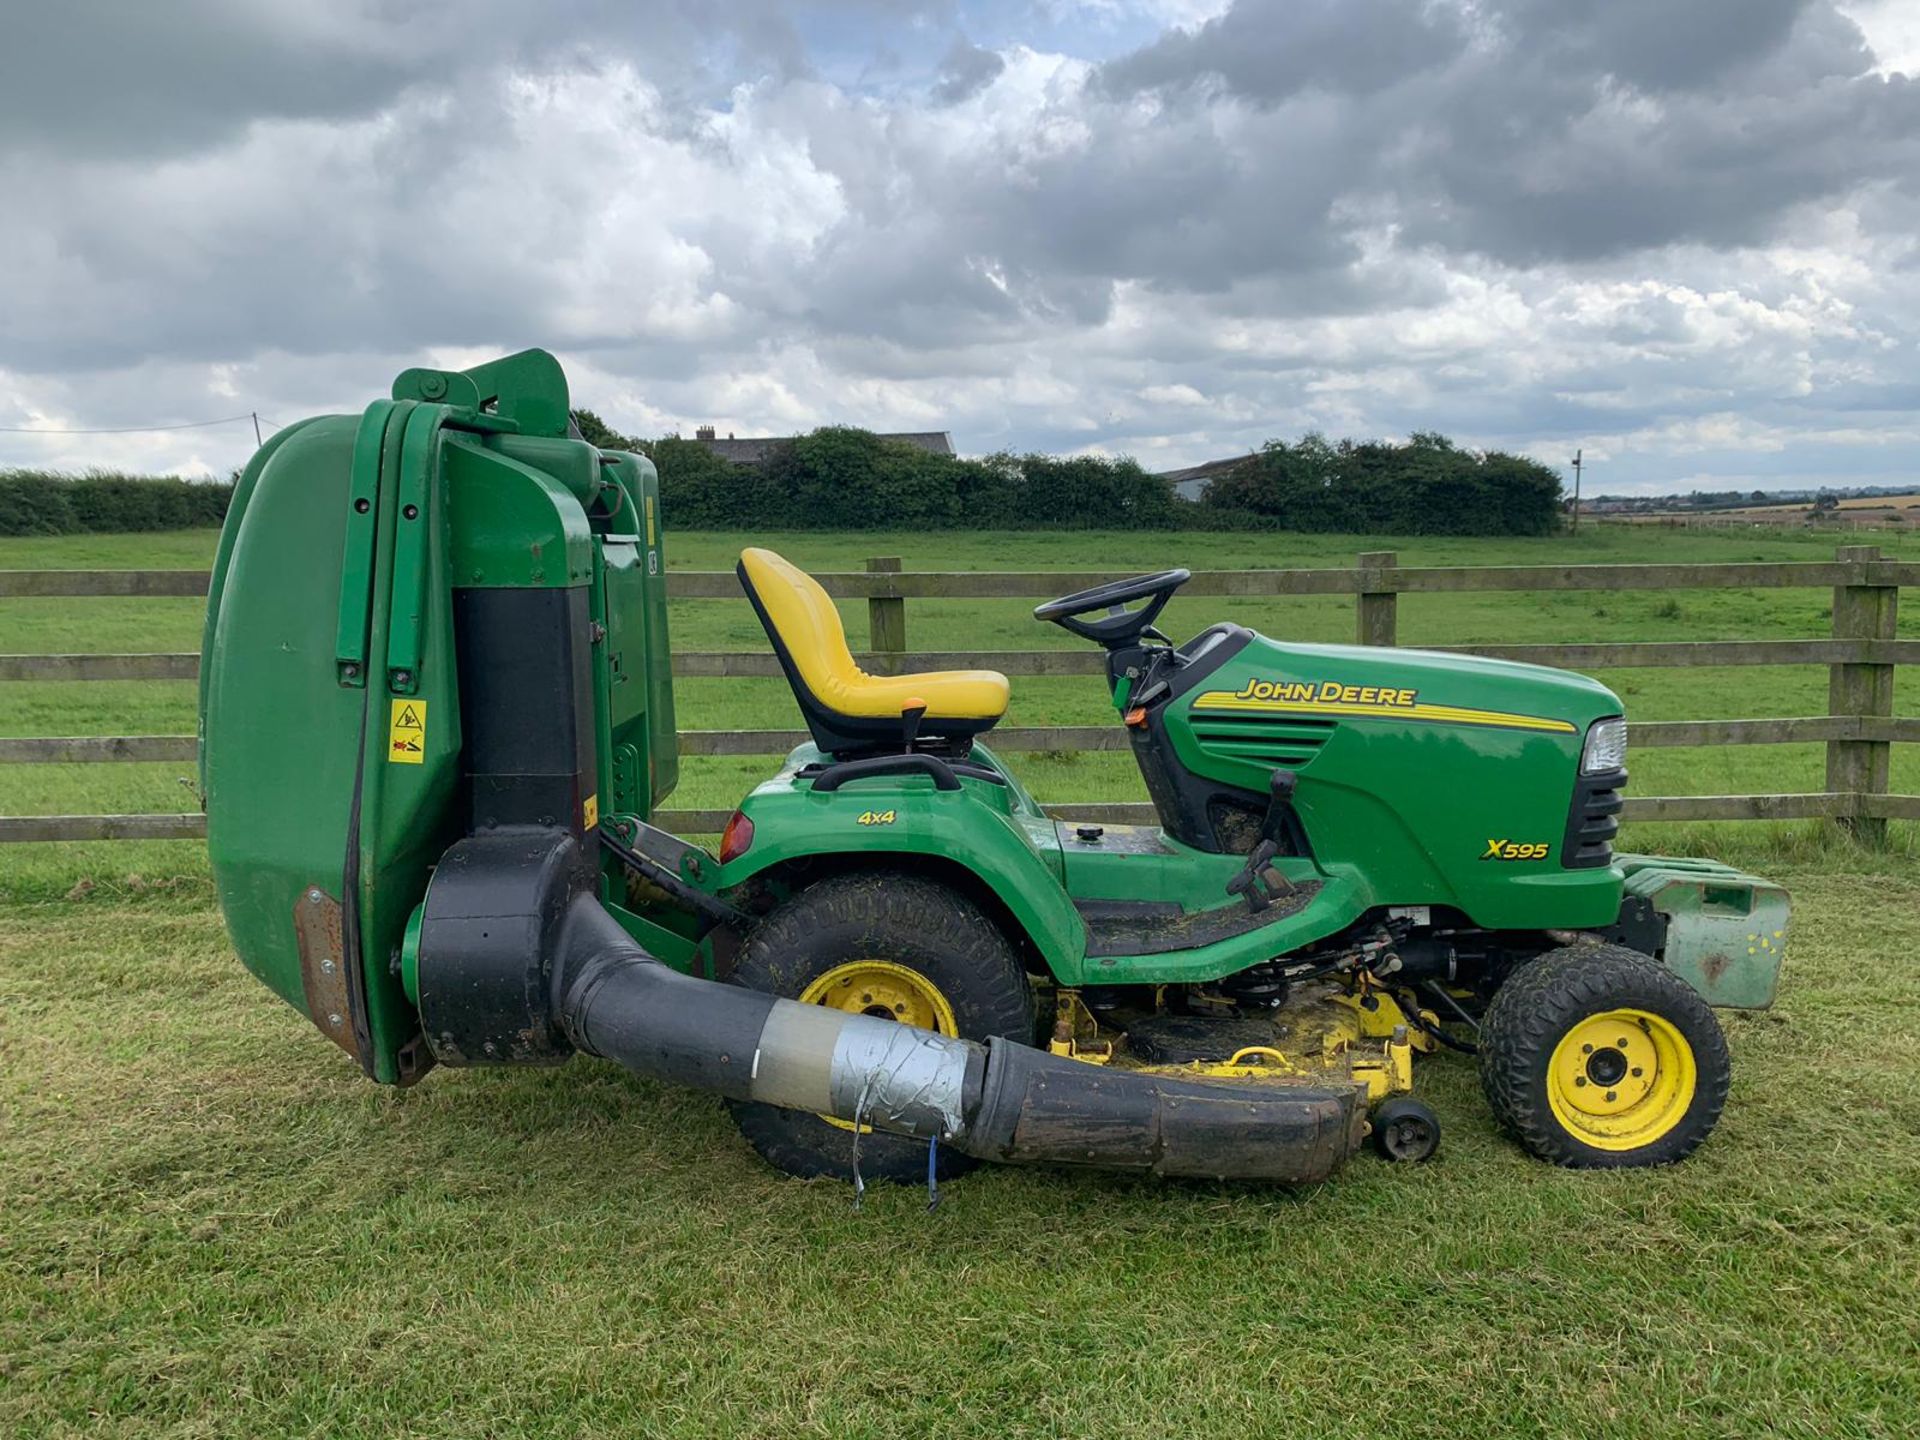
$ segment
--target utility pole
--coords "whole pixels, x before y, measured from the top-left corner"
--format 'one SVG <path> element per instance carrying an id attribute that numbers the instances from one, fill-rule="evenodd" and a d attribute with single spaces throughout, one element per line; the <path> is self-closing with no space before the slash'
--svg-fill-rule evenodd
<path id="1" fill-rule="evenodd" d="M 250 412 L 256 436 L 256 448 L 261 448 L 262 440 L 259 420 L 257 412 Z"/>
<path id="2" fill-rule="evenodd" d="M 1577 534 L 1580 511 L 1580 499 L 1583 449 L 1577 449 L 1576 454 L 1571 463 L 1575 480 L 1571 531 Z"/>

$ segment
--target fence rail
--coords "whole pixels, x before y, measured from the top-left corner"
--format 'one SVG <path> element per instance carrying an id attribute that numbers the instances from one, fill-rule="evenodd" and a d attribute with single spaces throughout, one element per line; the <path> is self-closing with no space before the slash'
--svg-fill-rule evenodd
<path id="1" fill-rule="evenodd" d="M 1422 647 L 1430 650 L 1577 669 L 1722 667 L 1795 664 L 1889 666 L 1920 663 L 1920 640 L 1788 640 L 1764 641 L 1649 642 L 1443 646 Z M 1017 677 L 1103 675 L 1105 659 L 1097 650 L 1024 651 L 866 651 L 855 654 L 856 661 L 874 673 L 884 674 L 962 668 L 986 668 Z M 199 656 L 190 653 L 0 655 L 0 681 L 120 681 L 197 679 Z M 778 678 L 783 671 L 771 652 L 694 652 L 675 653 L 671 671 L 676 678 Z"/>
<path id="2" fill-rule="evenodd" d="M 1182 589 L 1183 597 L 1251 597 L 1462 592 L 1906 586 L 1920 584 L 1920 563 L 1881 558 L 1876 549 L 1872 557 L 1831 561 L 1624 565 L 1401 567 L 1385 552 L 1366 552 L 1355 567 L 1290 569 L 1195 571 Z M 903 571 L 885 570 L 811 572 L 831 596 L 842 599 L 1047 598 L 1134 575 L 1132 571 Z M 210 573 L 187 570 L 0 570 L 0 598 L 205 597 Z M 669 599 L 739 599 L 742 592 L 732 571 L 674 571 L 668 575 Z"/>
<path id="3" fill-rule="evenodd" d="M 1829 562 L 1536 566 L 1401 567 L 1394 552 L 1366 552 L 1347 568 L 1195 572 L 1183 595 L 1238 598 L 1352 594 L 1358 643 L 1395 645 L 1399 595 L 1428 593 L 1832 587 L 1832 628 L 1826 638 L 1753 641 L 1610 642 L 1429 647 L 1445 651 L 1580 669 L 1818 664 L 1829 669 L 1829 714 L 1819 716 L 1630 723 L 1629 743 L 1642 748 L 1823 742 L 1827 748 L 1825 791 L 1795 794 L 1629 797 L 1624 814 L 1628 820 L 1743 820 L 1832 819 L 1870 842 L 1884 841 L 1888 820 L 1920 820 L 1920 797 L 1888 793 L 1891 745 L 1920 741 L 1920 718 L 1893 715 L 1894 667 L 1920 663 L 1920 640 L 1896 639 L 1899 589 L 1920 583 L 1920 564 L 1883 558 L 1876 547 L 1849 546 Z M 1124 571 L 906 572 L 897 559 L 879 558 L 862 570 L 817 575 L 831 596 L 868 601 L 869 646 L 858 660 L 876 673 L 983 667 L 1020 677 L 1100 674 L 1105 660 L 1092 649 L 956 652 L 907 649 L 907 600 L 1045 598 L 1122 577 Z M 0 598 L 205 597 L 206 571 L 0 571 Z M 195 653 L 0 655 L 0 682 L 192 681 L 199 672 Z M 197 751 L 193 736 L 0 737 L 0 764 L 192 763 Z M 198 838 L 206 832 L 200 814 L 0 816 L 0 842 Z M 993 732 L 995 748 L 1015 752 L 1125 750 L 1127 735 L 1117 726 L 1009 726 Z M 679 735 L 683 756 L 781 754 L 807 737 L 799 730 L 687 730 Z M 690 651 L 672 657 L 677 678 L 774 678 L 782 671 L 771 653 Z M 737 600 L 742 592 L 731 571 L 670 573 L 670 599 Z M 1124 823 L 1151 822 L 1152 807 L 1131 802 L 1049 805 L 1059 818 Z M 686 833 L 711 833 L 725 823 L 726 810 L 667 810 L 659 820 Z"/>

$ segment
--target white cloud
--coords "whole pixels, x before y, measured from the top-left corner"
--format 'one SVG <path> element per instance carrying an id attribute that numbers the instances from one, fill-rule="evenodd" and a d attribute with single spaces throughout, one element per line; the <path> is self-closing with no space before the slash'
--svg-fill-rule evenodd
<path id="1" fill-rule="evenodd" d="M 1920 8 L 1910 0 L 1841 0 L 1839 8 L 1860 27 L 1874 51 L 1879 72 L 1885 74 L 1902 73 L 1910 77 L 1920 77 Z"/>

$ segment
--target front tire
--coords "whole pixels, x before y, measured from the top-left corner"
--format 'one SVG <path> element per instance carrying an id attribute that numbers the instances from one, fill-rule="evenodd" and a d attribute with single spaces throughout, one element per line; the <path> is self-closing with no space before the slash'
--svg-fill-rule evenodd
<path id="1" fill-rule="evenodd" d="M 1616 1168 L 1670 1164 L 1689 1156 L 1713 1131 L 1725 1103 L 1731 1065 L 1723 1033 L 1710 1008 L 1692 987 L 1650 957 L 1615 944 L 1580 944 L 1553 951 L 1522 967 L 1496 992 L 1481 1028 L 1479 1070 L 1487 1099 L 1497 1119 L 1532 1155 L 1571 1168 Z"/>
<path id="2" fill-rule="evenodd" d="M 948 1035 L 983 1042 L 994 1035 L 1031 1045 L 1035 1031 L 1034 997 L 1024 969 L 1009 939 L 970 902 L 952 890 L 923 877 L 895 872 L 869 872 L 831 877 L 808 887 L 769 915 L 749 934 L 731 979 L 736 983 L 782 997 L 890 1018 Z M 855 1133 L 848 1122 L 753 1102 L 727 1102 L 741 1134 L 768 1163 L 796 1177 L 852 1179 Z M 859 1172 L 864 1179 L 914 1183 L 926 1179 L 928 1146 L 924 1141 L 863 1128 L 858 1137 Z M 977 1162 L 944 1147 L 937 1154 L 939 1179 L 957 1178 Z"/>

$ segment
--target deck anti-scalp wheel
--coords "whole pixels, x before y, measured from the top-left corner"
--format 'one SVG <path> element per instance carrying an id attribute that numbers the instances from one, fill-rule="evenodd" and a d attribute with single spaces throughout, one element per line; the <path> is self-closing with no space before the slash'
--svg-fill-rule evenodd
<path id="1" fill-rule="evenodd" d="M 1428 1104 L 1410 1097 L 1402 1096 L 1385 1100 L 1369 1115 L 1370 1138 L 1377 1153 L 1387 1160 L 1398 1162 L 1421 1162 L 1429 1159 L 1437 1152 L 1441 1137 L 1441 1127 L 1437 1113 Z"/>
<path id="2" fill-rule="evenodd" d="M 964 897 L 921 876 L 889 872 L 834 876 L 808 887 L 772 913 L 749 936 L 731 979 L 741 985 L 801 1001 L 894 1020 L 945 1035 L 980 1041 L 997 1035 L 1031 1045 L 1035 1028 L 1033 993 L 1017 954 L 1002 932 Z M 852 1178 L 855 1134 L 850 1122 L 751 1102 L 728 1102 L 741 1133 L 768 1163 L 795 1176 Z M 927 1178 L 928 1143 L 863 1127 L 858 1137 L 859 1171 L 864 1179 L 917 1183 Z M 940 1149 L 937 1158 L 941 1180 L 965 1173 L 975 1162 L 953 1150 Z"/>
<path id="3" fill-rule="evenodd" d="M 1689 1156 L 1713 1130 L 1726 1098 L 1731 1066 L 1722 1031 L 1712 1011 L 1692 987 L 1650 957 L 1617 945 L 1580 944 L 1553 951 L 1520 968 L 1494 996 L 1480 1033 L 1480 1075 L 1489 1103 L 1498 1120 L 1536 1157 L 1571 1168 L 1603 1168 L 1667 1164 Z"/>

